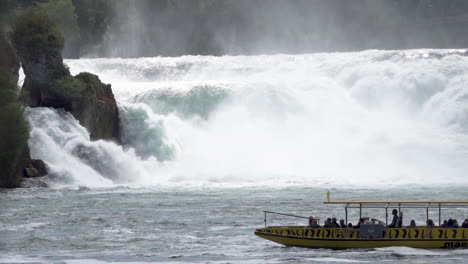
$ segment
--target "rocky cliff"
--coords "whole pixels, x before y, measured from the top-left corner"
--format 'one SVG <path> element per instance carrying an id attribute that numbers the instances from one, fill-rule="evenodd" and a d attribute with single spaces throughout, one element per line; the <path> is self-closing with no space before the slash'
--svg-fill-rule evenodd
<path id="1" fill-rule="evenodd" d="M 91 138 L 95 140 L 100 139 L 119 141 L 119 122 L 117 105 L 110 85 L 103 84 L 96 75 L 88 73 L 81 73 L 75 76 L 71 76 L 69 71 L 63 63 L 62 54 L 64 40 L 57 28 L 45 15 L 32 10 L 19 17 L 15 26 L 12 36 L 13 42 L 17 50 L 26 78 L 21 91 L 21 97 L 27 106 L 36 107 L 41 106 L 45 107 L 62 108 L 71 113 L 90 133 Z"/>
<path id="2" fill-rule="evenodd" d="M 23 109 L 17 98 L 16 89 L 16 85 L 18 78 L 19 61 L 13 49 L 4 34 L 0 34 L 0 188 L 7 188 L 18 187 L 22 179 L 26 167 L 30 166 L 29 150 L 27 142 L 29 137 L 29 131 L 27 123 L 24 119 L 23 114 Z"/>

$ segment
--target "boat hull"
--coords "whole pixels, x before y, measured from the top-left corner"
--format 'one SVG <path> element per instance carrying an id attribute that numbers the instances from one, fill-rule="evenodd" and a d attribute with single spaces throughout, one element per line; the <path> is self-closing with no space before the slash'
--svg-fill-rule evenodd
<path id="1" fill-rule="evenodd" d="M 419 231 L 417 236 L 409 230 L 405 230 L 406 232 L 401 232 L 400 237 L 392 237 L 392 233 L 397 233 L 398 229 L 389 230 L 383 238 L 377 239 L 368 239 L 359 237 L 359 231 L 355 230 L 337 229 L 318 229 L 278 227 L 270 227 L 272 228 L 257 229 L 255 234 L 260 237 L 283 245 L 313 248 L 326 248 L 335 249 L 358 248 L 395 247 L 432 248 L 468 248 L 468 238 L 464 237 L 468 235 L 468 230 L 460 228 L 451 230 L 439 228 L 430 230 L 420 228 L 420 230 L 415 229 L 411 231 Z M 403 229 L 398 230 L 403 231 Z"/>

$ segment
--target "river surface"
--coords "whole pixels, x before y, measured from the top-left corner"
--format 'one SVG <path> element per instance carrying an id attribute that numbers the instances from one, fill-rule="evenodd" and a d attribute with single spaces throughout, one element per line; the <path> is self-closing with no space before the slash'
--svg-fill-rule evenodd
<path id="1" fill-rule="evenodd" d="M 254 229 L 264 226 L 262 210 L 270 210 L 307 216 L 312 215 L 322 218 L 333 216 L 344 219 L 344 210 L 339 206 L 323 205 L 327 189 L 320 188 L 293 186 L 279 188 L 265 187 L 199 187 L 137 188 L 121 187 L 98 189 L 78 188 L 56 189 L 21 189 L 0 192 L 0 203 L 2 207 L 0 214 L 0 263 L 241 263 L 345 263 L 349 262 L 368 263 L 384 261 L 388 263 L 467 263 L 468 249 L 442 250 L 430 250 L 399 247 L 394 248 L 335 250 L 286 247 L 254 236 Z M 390 199 L 402 199 L 462 198 L 468 196 L 467 188 L 401 188 L 389 189 L 354 189 L 331 188 L 332 199 L 375 199 L 384 197 Z M 425 220 L 425 209 L 405 210 L 405 224 L 409 224 L 409 218 L 415 219 L 418 224 Z M 302 219 L 283 217 L 270 217 L 267 225 L 294 224 L 305 224 Z M 462 220 L 468 215 L 468 208 L 442 212 L 446 218 L 452 217 Z M 384 210 L 364 213 L 369 216 L 384 219 Z M 352 211 L 350 221 L 356 223 L 358 212 Z M 429 215 L 437 222 L 437 209 Z"/>

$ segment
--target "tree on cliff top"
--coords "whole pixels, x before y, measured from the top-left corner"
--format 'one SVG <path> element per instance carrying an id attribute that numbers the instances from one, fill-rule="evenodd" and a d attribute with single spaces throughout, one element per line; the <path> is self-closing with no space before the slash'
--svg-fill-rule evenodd
<path id="1" fill-rule="evenodd" d="M 22 14 L 18 19 L 12 34 L 12 39 L 15 46 L 19 53 L 27 53 L 35 57 L 37 57 L 33 54 L 41 54 L 53 52 L 61 52 L 64 45 L 64 39 L 55 24 L 44 14 L 34 9 L 30 9 Z"/>
<path id="2" fill-rule="evenodd" d="M 42 12 L 55 24 L 66 39 L 79 37 L 80 31 L 77 21 L 77 16 L 75 12 L 75 8 L 71 0 L 54 0 L 37 4 L 38 11 Z"/>
<path id="3" fill-rule="evenodd" d="M 58 29 L 62 34 L 64 38 L 65 42 L 64 48 L 64 52 L 68 54 L 73 55 L 73 57 L 78 57 L 78 52 L 77 43 L 80 38 L 80 30 L 77 19 L 77 15 L 75 11 L 75 7 L 71 0 L 52 0 L 47 2 L 37 3 L 35 8 L 40 12 L 44 14 L 56 25 Z"/>

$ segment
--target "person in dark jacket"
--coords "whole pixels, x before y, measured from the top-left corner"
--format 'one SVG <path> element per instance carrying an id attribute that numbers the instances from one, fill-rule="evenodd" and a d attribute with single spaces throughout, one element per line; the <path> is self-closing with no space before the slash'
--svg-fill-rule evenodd
<path id="1" fill-rule="evenodd" d="M 462 225 L 463 228 L 468 228 L 468 219 L 465 219 Z"/>
<path id="2" fill-rule="evenodd" d="M 313 228 L 320 228 L 320 226 L 317 221 L 318 220 L 313 217 L 314 216 L 309 216 L 309 223 L 308 227 Z"/>
<path id="3" fill-rule="evenodd" d="M 413 218 L 410 222 L 410 225 L 406 227 L 409 228 L 416 228 L 417 226 L 414 219 Z"/>
<path id="4" fill-rule="evenodd" d="M 341 219 L 340 222 L 340 228 L 346 228 L 346 225 L 344 219 Z"/>
<path id="5" fill-rule="evenodd" d="M 454 228 L 454 223 L 453 219 L 450 218 L 447 223 L 446 229 L 447 228 Z"/>
<path id="6" fill-rule="evenodd" d="M 428 219 L 427 222 L 427 227 L 430 228 L 435 228 L 435 225 L 432 219 Z"/>
<path id="7" fill-rule="evenodd" d="M 398 226 L 399 221 L 398 212 L 395 208 L 392 212 L 393 218 L 393 219 L 390 225 L 387 226 L 390 228 L 397 228 Z"/>
<path id="8" fill-rule="evenodd" d="M 336 227 L 332 224 L 332 220 L 331 218 L 327 218 L 324 223 L 324 228 L 332 228 Z"/>
<path id="9" fill-rule="evenodd" d="M 334 228 L 340 228 L 340 226 L 337 222 L 337 219 L 336 218 L 332 218 L 331 223 L 331 227 Z"/>
<path id="10" fill-rule="evenodd" d="M 446 220 L 444 220 L 442 225 L 440 226 L 443 228 L 447 228 L 448 224 L 448 221 Z"/>

